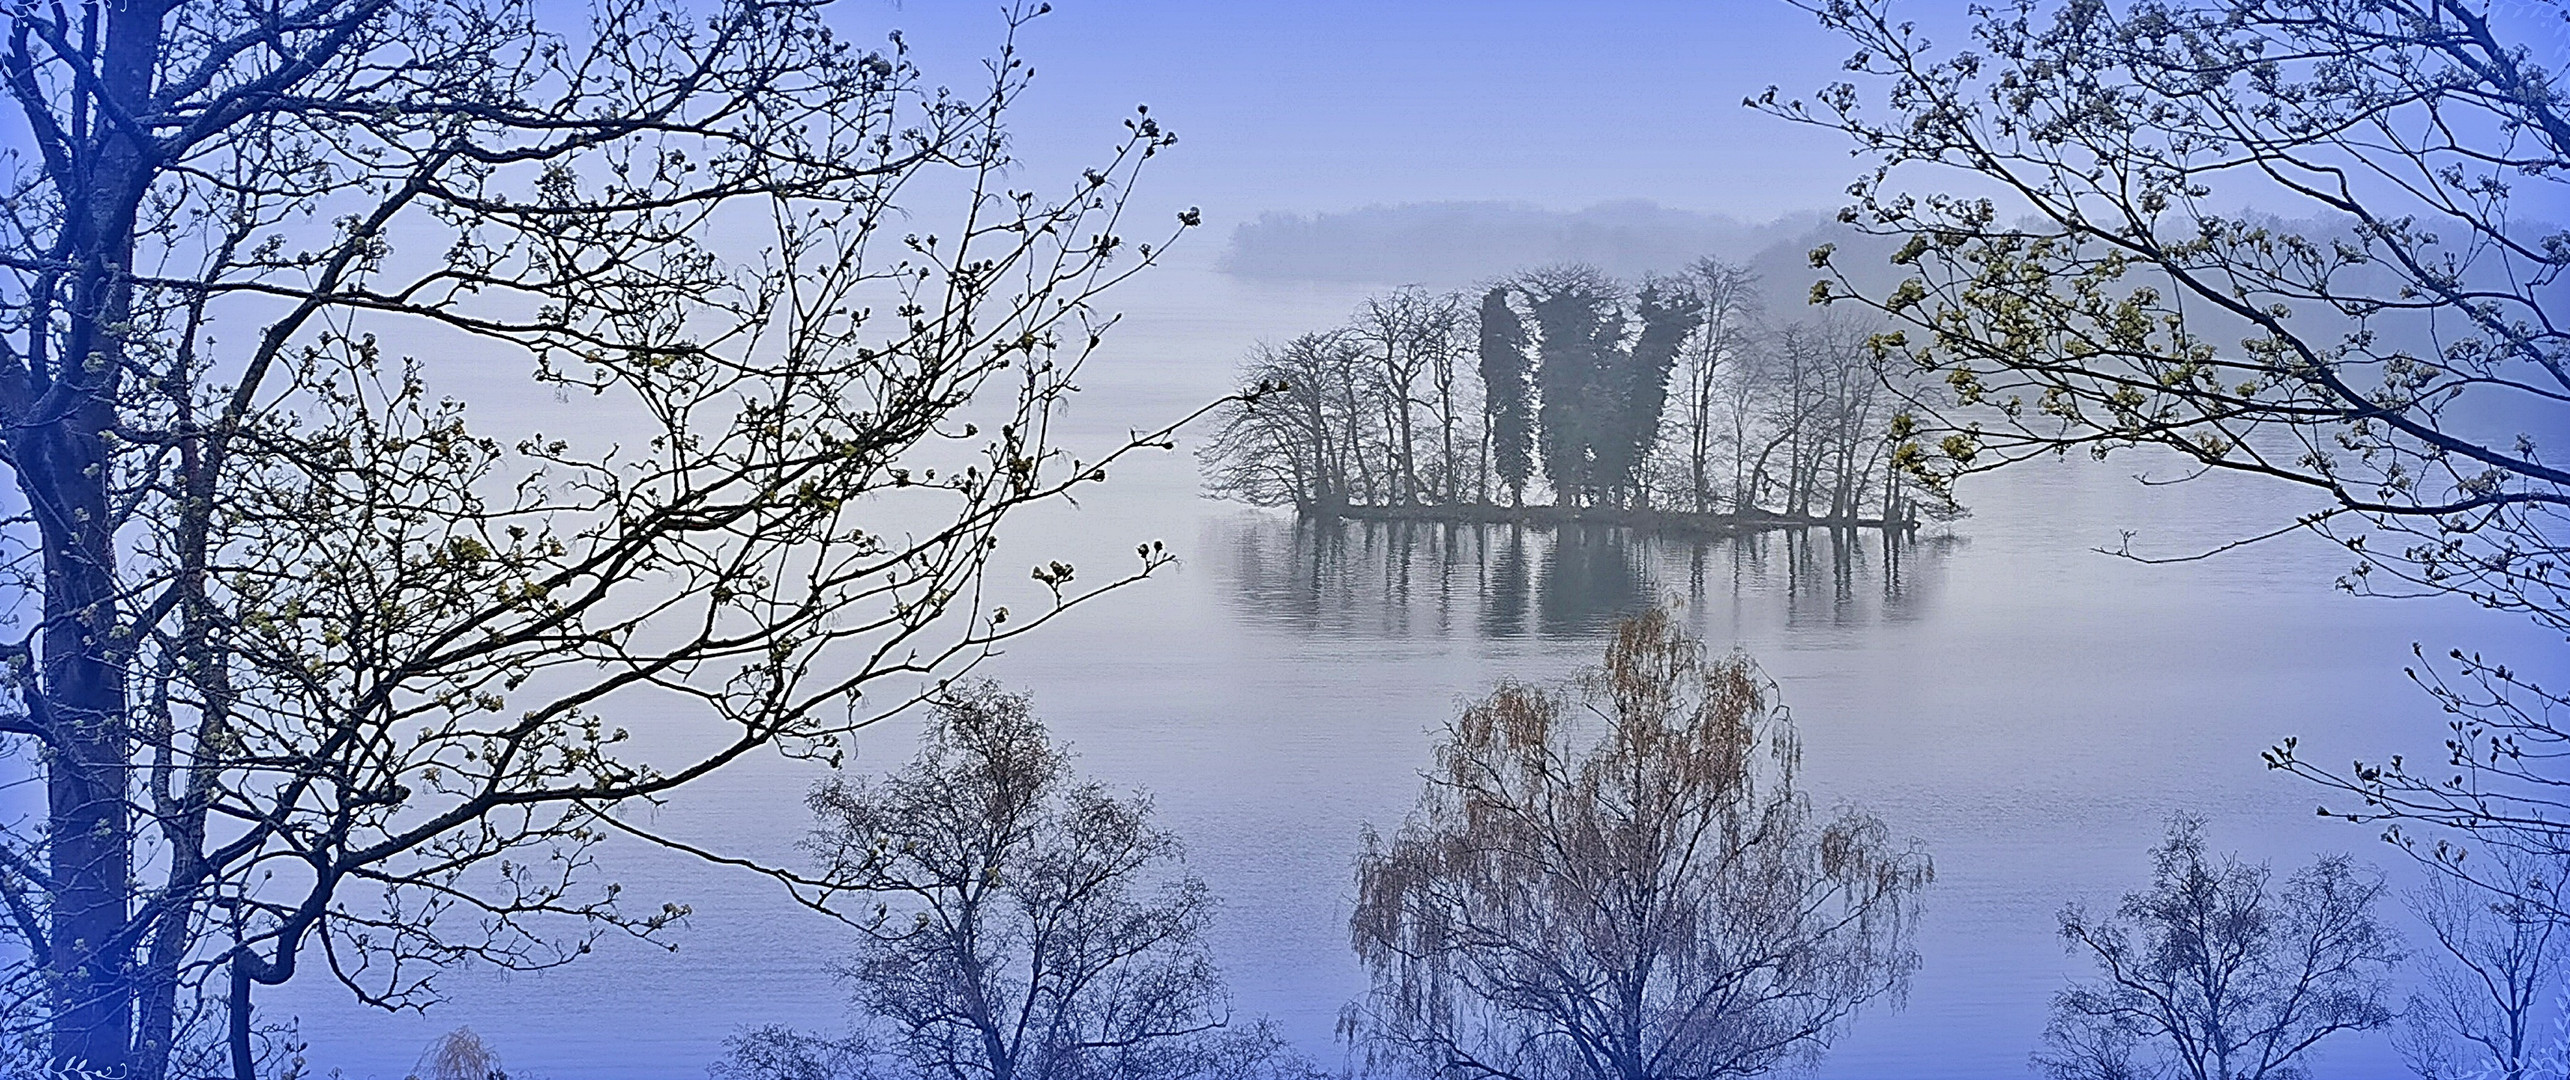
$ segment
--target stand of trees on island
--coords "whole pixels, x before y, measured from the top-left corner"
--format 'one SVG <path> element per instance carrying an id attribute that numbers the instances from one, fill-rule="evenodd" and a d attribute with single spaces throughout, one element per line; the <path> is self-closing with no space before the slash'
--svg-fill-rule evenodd
<path id="1" fill-rule="evenodd" d="M 1714 529 L 1789 524 L 1910 527 L 1922 513 L 1950 513 L 1952 504 L 1903 484 L 1893 461 L 1907 432 L 1893 384 L 1867 331 L 1829 318 L 1775 324 L 1764 316 L 1759 278 L 1744 268 L 1705 257 L 1676 274 L 1624 281 L 1580 263 L 1541 268 L 1457 294 L 1406 287 L 1363 301 L 1347 324 L 1256 348 L 1244 366 L 1241 391 L 1200 453 L 1211 489 L 1225 497 L 1317 515 L 1465 520 L 1584 520 Z"/>

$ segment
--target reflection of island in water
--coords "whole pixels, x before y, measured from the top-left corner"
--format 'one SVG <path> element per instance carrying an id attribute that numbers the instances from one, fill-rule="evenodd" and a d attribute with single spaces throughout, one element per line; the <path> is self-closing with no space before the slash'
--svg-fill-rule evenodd
<path id="1" fill-rule="evenodd" d="M 1247 514 L 1210 521 L 1203 550 L 1216 554 L 1243 617 L 1315 634 L 1405 636 L 1468 633 L 1486 637 L 1593 635 L 1614 619 L 1655 602 L 1679 602 L 1713 611 L 1728 606 L 1736 617 L 1774 617 L 1791 627 L 1860 625 L 1913 618 L 1950 540 L 1920 539 L 1874 530 L 1809 528 L 1713 537 L 1673 537 L 1608 526 L 1566 525 L 1560 527 L 1360 520 Z"/>

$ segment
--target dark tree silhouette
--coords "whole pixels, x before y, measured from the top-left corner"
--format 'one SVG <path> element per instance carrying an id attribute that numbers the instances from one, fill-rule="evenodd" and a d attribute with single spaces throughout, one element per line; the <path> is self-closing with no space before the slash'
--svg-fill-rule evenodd
<path id="1" fill-rule="evenodd" d="M 1248 365 L 1242 392 L 1218 406 L 1216 429 L 1199 450 L 1211 490 L 1262 505 L 1287 505 L 1326 512 L 1381 495 L 1375 482 L 1377 470 L 1368 464 L 1375 411 L 1365 408 L 1357 387 L 1358 359 L 1340 334 L 1301 334 L 1280 348 L 1258 347 Z"/>
<path id="2" fill-rule="evenodd" d="M 1685 344 L 1702 323 L 1701 303 L 1681 283 L 1659 279 L 1646 281 L 1637 297 L 1628 294 L 1624 285 L 1585 265 L 1534 270 L 1522 284 L 1537 326 L 1540 446 L 1558 500 L 1566 505 L 1625 505 L 1640 501 L 1646 480 L 1644 468 L 1659 440 L 1670 375 Z"/>
<path id="3" fill-rule="evenodd" d="M 1693 294 L 1682 280 L 1653 279 L 1645 281 L 1635 305 L 1640 328 L 1616 373 L 1613 421 L 1599 432 L 1598 468 L 1609 489 L 1622 495 L 1617 501 L 1638 501 L 1646 486 L 1645 466 L 1659 442 L 1671 374 L 1677 366 L 1681 349 L 1703 323 L 1703 299 Z"/>
<path id="4" fill-rule="evenodd" d="M 2072 948 L 2095 960 L 2099 977 L 2058 994 L 2037 1069 L 2056 1080 L 2136 1080 L 2141 1077 L 2178 1076 L 2199 1080 L 2297 1080 L 2308 1075 L 2308 1054 L 2321 1040 L 2340 1032 L 2379 1029 L 2394 1018 L 2383 1000 L 2389 970 L 2401 958 L 2397 937 L 2374 916 L 2382 881 L 2341 856 L 2323 857 L 2274 890 L 2267 867 L 2207 856 L 2200 819 L 2180 816 L 2155 851 L 2152 885 L 2126 896 L 2114 915 L 2097 919 L 2075 904 L 2061 914 L 2061 933 Z"/>
<path id="5" fill-rule="evenodd" d="M 1452 355 L 1460 344 L 1460 312 L 1455 298 L 1407 287 L 1363 301 L 1346 333 L 1350 345 L 1371 362 L 1364 368 L 1367 398 L 1382 415 L 1390 501 L 1404 505 L 1418 503 L 1429 494 L 1445 490 L 1445 484 L 1434 483 L 1455 471 L 1452 436 L 1453 400 Z M 1438 443 L 1443 458 L 1422 463 L 1417 426 L 1423 408 L 1442 425 Z"/>
<path id="6" fill-rule="evenodd" d="M 767 1025 L 742 1031 L 725 1039 L 726 1056 L 708 1067 L 709 1080 L 874 1080 L 868 1044 L 862 1039 L 830 1039 L 780 1025 Z"/>
<path id="7" fill-rule="evenodd" d="M 1051 740 L 1023 697 L 984 682 L 953 689 L 937 700 L 913 762 L 880 781 L 824 783 L 809 799 L 821 825 L 807 845 L 822 862 L 805 899 L 820 910 L 860 909 L 841 917 L 860 932 L 858 957 L 847 973 L 889 1059 L 888 1073 L 939 1080 L 1224 1080 L 1292 1074 L 1298 1068 L 1264 1025 L 1228 1030 L 1227 996 L 1203 942 L 1215 905 L 1202 881 L 1184 872 L 1178 839 L 1153 825 L 1147 799 L 1117 796 L 1072 774 L 1069 753 Z M 858 1044 L 755 1036 L 736 1043 L 735 1065 L 847 1058 Z"/>
<path id="8" fill-rule="evenodd" d="M 1523 504 L 1524 489 L 1533 476 L 1535 416 L 1527 333 L 1521 320 L 1509 303 L 1510 287 L 1496 285 L 1485 292 L 1479 304 L 1479 373 L 1483 384 L 1493 469 L 1508 489 L 1511 505 Z"/>
<path id="9" fill-rule="evenodd" d="M 1818 815 L 1797 785 L 1799 750 L 1790 719 L 1745 657 L 1711 659 L 1659 609 L 1618 625 L 1602 664 L 1560 692 L 1507 683 L 1449 725 L 1421 803 L 1388 841 L 1367 835 L 1352 935 L 1374 985 L 1359 1017 L 1377 1060 L 1438 1076 L 1663 1080 L 1755 1076 L 1815 1059 L 1866 1003 L 1899 996 L 1918 960 L 1911 944 L 1919 892 L 1933 876 L 1925 854 L 1891 841 L 1883 822 L 1855 810 Z"/>
<path id="10" fill-rule="evenodd" d="M 1593 505 L 1606 484 L 1598 469 L 1597 450 L 1610 433 L 1621 406 L 1622 342 L 1628 328 L 1619 285 L 1593 266 L 1567 265 L 1538 269 L 1523 276 L 1520 287 L 1528 299 L 1536 351 L 1535 382 L 1539 396 L 1536 438 L 1544 470 L 1560 506 Z"/>
<path id="11" fill-rule="evenodd" d="M 523 969 L 571 960 L 600 932 L 657 933 L 680 908 L 629 910 L 585 854 L 616 814 L 759 751 L 835 756 L 849 732 L 906 699 L 876 688 L 962 665 L 1081 593 L 1055 564 L 1011 619 L 982 573 L 1007 514 L 1103 477 L 1106 460 L 1073 460 L 1045 434 L 1100 326 L 1092 295 L 1150 258 L 1117 236 L 1132 170 L 1172 138 L 1147 116 L 1131 117 L 1122 148 L 1055 198 L 1014 189 L 1005 120 L 1029 73 L 1014 44 L 1020 8 L 982 86 L 949 93 L 925 81 L 897 41 L 867 49 L 835 33 L 815 3 L 730 0 L 687 8 L 645 0 L 571 9 L 506 0 L 131 1 L 12 6 L 0 77 L 32 152 L 0 161 L 0 454 L 27 510 L 0 523 L 0 583 L 8 610 L 42 614 L 9 641 L 0 734 L 48 792 L 43 821 L 0 836 L 0 1035 L 26 1056 L 0 1069 L 78 1068 L 127 1080 L 259 1070 L 252 993 L 316 964 L 380 1007 L 425 1005 L 441 968 L 473 957 Z M 493 429 L 467 413 L 515 394 L 587 401 L 584 430 Z M 638 750 L 620 722 L 648 698 L 667 737 Z"/>
<path id="12" fill-rule="evenodd" d="M 2570 915 L 2564 915 L 2565 866 L 2560 860 L 2501 847 L 2485 850 L 2476 857 L 2499 863 L 2475 874 L 2497 888 L 2445 875 L 2433 877 L 2412 895 L 2410 907 L 2430 933 L 2436 948 L 2427 951 L 2423 988 L 2410 997 L 2393 1042 L 2424 1080 L 2533 1080 L 2562 1067 L 2557 1010 L 2547 1025 L 2545 1012 L 2559 1009 L 2563 988 L 2560 967 L 2570 956 Z"/>

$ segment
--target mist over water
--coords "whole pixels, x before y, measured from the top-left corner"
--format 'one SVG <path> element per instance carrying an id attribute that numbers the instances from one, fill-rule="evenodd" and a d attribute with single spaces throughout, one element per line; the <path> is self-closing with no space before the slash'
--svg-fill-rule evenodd
<path id="1" fill-rule="evenodd" d="M 1036 712 L 1079 753 L 1078 769 L 1117 789 L 1146 789 L 1223 905 L 1213 941 L 1240 1019 L 1269 1015 L 1306 1054 L 1335 1067 L 1338 1012 L 1365 989 L 1347 931 L 1360 829 L 1392 830 L 1416 798 L 1437 727 L 1502 678 L 1549 681 L 1597 660 L 1607 625 L 1643 604 L 1670 602 L 1714 650 L 1745 649 L 1777 683 L 1803 734 L 1805 782 L 1819 804 L 1857 803 L 1924 844 L 1936 863 L 1907 1007 L 1869 1009 L 1822 1063 L 1820 1077 L 2020 1077 L 2053 993 L 2082 966 L 2061 949 L 2052 920 L 2066 901 L 2107 905 L 2148 878 L 2147 851 L 2174 810 L 2206 814 L 2212 843 L 2291 869 L 2321 851 L 2350 851 L 2407 883 L 2411 873 L 2371 829 L 2317 819 L 2314 791 L 2264 770 L 2257 752 L 2291 734 L 2320 762 L 2434 751 L 2442 721 L 2400 673 L 2412 642 L 2539 658 L 2549 646 L 2531 628 L 2454 603 L 2355 599 L 2332 590 L 2345 554 L 2296 536 L 2195 563 L 2150 567 L 2098 553 L 2134 530 L 2133 551 L 2180 555 L 2266 529 L 2305 506 L 2271 487 L 2143 487 L 2148 459 L 2037 463 L 1964 489 L 1973 517 L 1910 539 L 1816 530 L 1696 541 L 1604 530 L 1311 522 L 1203 499 L 1185 439 L 1179 452 L 1137 462 L 1073 506 L 1029 516 L 1006 539 L 997 573 L 1054 557 L 1103 573 L 1155 537 L 1180 552 L 1181 565 L 1030 637 L 980 670 L 1034 695 Z M 597 875 L 624 882 L 636 903 L 692 905 L 673 951 L 615 939 L 568 968 L 528 974 L 459 971 L 429 1016 L 374 1014 L 317 979 L 272 992 L 261 1007 L 298 1015 L 317 1073 L 400 1078 L 434 1034 L 469 1024 L 499 1050 L 512 1077 L 699 1077 L 727 1034 L 757 1023 L 840 1031 L 848 1015 L 831 966 L 848 955 L 848 932 L 752 875 L 620 841 L 602 850 Z M 1126 313 L 1067 422 L 1092 442 L 1168 419 L 1223 393 L 1246 348 L 1341 316 L 1362 288 L 1241 282 L 1197 261 L 1146 274 L 1122 298 Z M 817 766 L 771 760 L 721 776 L 646 817 L 668 833 L 746 856 L 792 862 Z M 2334 1039 L 2318 1061 L 2323 1075 L 2392 1076 L 2399 1064 L 2379 1034 Z M 908 757 L 915 728 L 899 719 L 866 733 L 849 770 L 881 771 Z"/>

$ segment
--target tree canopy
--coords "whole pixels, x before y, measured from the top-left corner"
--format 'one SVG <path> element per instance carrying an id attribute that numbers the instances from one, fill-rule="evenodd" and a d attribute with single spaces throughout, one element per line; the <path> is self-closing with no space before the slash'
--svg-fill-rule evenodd
<path id="1" fill-rule="evenodd" d="M 2094 962 L 2097 977 L 2075 983 L 2057 995 L 2036 1068 L 2052 1080 L 2121 1080 L 2149 1076 L 2179 1076 L 2207 1080 L 2301 1080 L 2321 1042 L 2339 1033 L 2383 1028 L 2395 1015 L 2384 1000 L 2390 969 L 2402 956 L 2398 937 L 2376 917 L 2382 879 L 2340 855 L 2320 858 L 2276 887 L 2269 867 L 2208 854 L 2201 819 L 2179 816 L 2154 852 L 2151 884 L 2126 895 L 2112 914 L 2097 915 L 2074 903 L 2060 914 L 2060 932 L 2072 949 Z"/>
<path id="2" fill-rule="evenodd" d="M 2153 446 L 2202 471 L 2251 472 L 2311 489 L 2319 505 L 2295 523 L 2343 540 L 2362 561 L 2348 584 L 2369 590 L 2378 574 L 2522 613 L 2570 633 L 2561 529 L 2570 476 L 2542 445 L 2570 402 L 2570 332 L 2557 321 L 2570 248 L 2558 194 L 2570 179 L 2570 127 L 2560 75 L 2475 0 L 2143 0 L 2002 6 L 1976 19 L 1971 48 L 1941 52 L 1879 0 L 1830 0 L 1812 9 L 1861 48 L 1851 63 L 1867 80 L 1832 85 L 1807 103 L 1767 94 L 1755 102 L 1787 118 L 1844 130 L 1878 162 L 1841 219 L 1908 239 L 1893 259 L 1912 274 L 1889 292 L 1849 293 L 1840 274 L 1813 287 L 1815 300 L 1850 300 L 1896 321 L 1876 344 L 1936 377 L 1950 392 L 1909 419 L 1902 465 L 1934 485 L 2038 454 Z M 1922 166 L 1948 168 L 1996 189 L 1987 197 L 1911 194 L 1906 177 Z M 2528 33 L 2559 8 L 2546 3 L 2521 14 Z"/>
<path id="3" fill-rule="evenodd" d="M 1876 161 L 1841 220 L 1905 240 L 1894 259 L 1909 275 L 1890 289 L 1859 289 L 1823 247 L 1814 299 L 1867 307 L 1895 322 L 1872 345 L 1942 388 L 1892 420 L 1896 464 L 1931 487 L 2043 454 L 2149 452 L 2155 482 L 2230 472 L 2281 481 L 2310 495 L 2304 511 L 2244 543 L 2304 528 L 2341 544 L 2354 562 L 2341 587 L 2381 595 L 2456 595 L 2570 637 L 2570 475 L 2553 446 L 2570 411 L 2569 265 L 2570 83 L 2539 41 L 2560 34 L 2563 6 L 2456 0 L 2035 0 L 1976 11 L 1966 49 L 1940 49 L 1882 0 L 1817 0 L 1806 7 L 1856 44 L 1851 78 L 1800 101 L 1771 90 L 1750 104 L 1847 134 Z M 2458 874 L 2462 848 L 2402 831 L 2403 821 L 2451 826 L 2472 842 L 2570 856 L 2560 758 L 2570 697 L 2519 666 L 2456 647 L 2412 670 L 2450 723 L 2445 755 L 2330 768 L 2286 738 L 2267 759 L 2334 792 L 2320 812 L 2391 823 L 2391 836 Z M 1974 194 L 1919 194 L 1920 178 L 1960 179 Z"/>
<path id="4" fill-rule="evenodd" d="M 1203 881 L 1185 871 L 1180 840 L 1154 822 L 1149 799 L 1121 796 L 1073 774 L 1070 755 L 1033 714 L 1029 697 L 978 681 L 955 686 L 937 698 L 913 761 L 879 780 L 825 782 L 809 797 L 819 825 L 805 845 L 819 860 L 809 901 L 858 930 L 856 958 L 847 971 L 866 1021 L 859 1041 L 888 1075 L 977 1080 L 1243 1080 L 1304 1075 L 1263 1025 L 1231 1025 L 1228 996 L 1205 943 L 1216 905 Z M 790 1035 L 746 1039 L 739 1064 L 819 1049 Z"/>
<path id="5" fill-rule="evenodd" d="M 1798 782 L 1800 748 L 1789 716 L 1745 656 L 1713 657 L 1656 608 L 1617 626 L 1599 665 L 1562 692 L 1508 682 L 1449 724 L 1419 804 L 1390 838 L 1367 836 L 1351 932 L 1374 985 L 1361 1013 L 1377 1058 L 1441 1075 L 1559 1080 L 1693 1080 L 1754 1076 L 1815 1060 L 1864 1005 L 1900 996 L 1919 960 L 1912 943 L 1920 891 L 1934 875 L 1924 852 L 1892 840 L 1885 822 L 1854 808 L 1817 813 Z"/>

